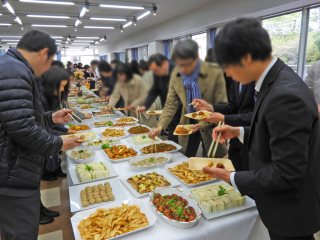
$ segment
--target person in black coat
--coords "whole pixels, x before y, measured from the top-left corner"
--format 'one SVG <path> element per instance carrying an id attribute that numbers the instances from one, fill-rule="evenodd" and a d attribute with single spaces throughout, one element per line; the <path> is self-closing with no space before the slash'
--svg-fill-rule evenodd
<path id="1" fill-rule="evenodd" d="M 213 112 L 205 121 L 213 124 L 217 124 L 221 121 L 228 125 L 233 126 L 250 126 L 254 107 L 254 91 L 255 84 L 251 83 L 247 85 L 243 85 L 233 80 L 229 94 L 229 104 L 218 104 L 214 106 L 204 101 L 205 100 L 195 99 L 196 107 L 197 110 L 207 110 Z M 229 143 L 228 156 L 237 171 L 248 170 L 248 153 L 247 146 L 239 141 L 236 137 L 235 139 L 231 139 Z"/>
<path id="2" fill-rule="evenodd" d="M 235 187 L 244 195 L 250 194 L 255 199 L 257 208 L 261 218 L 268 230 L 272 240 L 287 240 L 291 239 L 308 240 L 314 239 L 313 234 L 320 229 L 320 165 L 318 156 L 320 144 L 320 125 L 316 102 L 311 92 L 299 76 L 279 59 L 271 56 L 272 50 L 270 38 L 266 30 L 262 26 L 260 21 L 256 19 L 240 18 L 224 26 L 216 38 L 216 53 L 219 64 L 223 66 L 226 73 L 241 84 L 255 83 L 255 106 L 251 126 L 246 128 L 226 126 L 215 129 L 213 133 L 214 139 L 221 132 L 220 142 L 224 142 L 228 139 L 236 137 L 247 144 L 249 152 L 249 170 L 230 173 L 226 169 L 207 168 L 203 170 L 210 175 L 231 183 Z"/>
<path id="3" fill-rule="evenodd" d="M 169 85 L 171 74 L 174 68 L 174 64 L 167 59 L 167 57 L 159 53 L 157 53 L 150 56 L 148 60 L 149 69 L 153 72 L 154 83 L 152 87 L 149 91 L 148 95 L 145 101 L 144 106 L 142 106 L 136 111 L 143 112 L 150 108 L 157 98 L 160 97 L 162 107 L 164 107 L 168 93 Z M 180 103 L 177 111 L 173 119 L 167 128 L 168 132 L 168 139 L 178 143 L 178 137 L 172 134 L 179 123 L 181 115 L 182 104 Z"/>
<path id="4" fill-rule="evenodd" d="M 63 140 L 59 137 L 51 134 L 46 129 L 56 123 L 64 123 L 69 120 L 68 115 L 71 111 L 67 110 L 44 113 L 36 83 L 34 77 L 42 75 L 50 66 L 57 49 L 55 42 L 50 36 L 39 31 L 33 30 L 24 35 L 17 45 L 17 49 L 10 48 L 6 54 L 0 57 L 0 150 L 0 236 L 4 239 L 24 240 L 28 239 L 33 240 L 37 239 L 40 210 L 40 182 L 44 156 L 57 153 L 61 150 L 67 150 L 79 145 L 77 138 Z"/>

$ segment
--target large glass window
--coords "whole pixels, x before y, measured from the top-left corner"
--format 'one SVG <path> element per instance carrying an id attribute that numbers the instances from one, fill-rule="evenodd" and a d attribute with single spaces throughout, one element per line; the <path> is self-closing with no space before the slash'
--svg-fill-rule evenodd
<path id="1" fill-rule="evenodd" d="M 202 33 L 200 34 L 192 35 L 192 39 L 196 41 L 198 43 L 199 47 L 199 55 L 200 59 L 205 60 L 207 49 L 207 33 Z"/>
<path id="2" fill-rule="evenodd" d="M 310 9 L 309 16 L 309 22 L 308 35 L 307 44 L 306 55 L 304 73 L 304 77 L 306 76 L 308 68 L 315 62 L 320 60 L 320 8 L 312 8 L 314 9 Z"/>
<path id="3" fill-rule="evenodd" d="M 301 26 L 301 22 L 302 12 L 300 11 L 266 19 L 262 21 L 263 26 L 269 33 L 272 43 L 273 51 L 273 55 L 278 57 L 297 72 L 298 56 L 299 45 Z"/>

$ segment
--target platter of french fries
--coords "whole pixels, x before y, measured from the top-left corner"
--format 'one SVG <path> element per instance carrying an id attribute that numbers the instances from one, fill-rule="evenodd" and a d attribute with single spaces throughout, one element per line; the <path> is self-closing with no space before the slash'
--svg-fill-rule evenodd
<path id="1" fill-rule="evenodd" d="M 157 218 L 156 217 L 148 206 L 142 200 L 136 199 L 130 199 L 120 202 L 115 202 L 105 207 L 94 208 L 77 213 L 71 218 L 71 222 L 75 237 L 76 240 L 111 240 L 126 236 L 126 235 L 152 227 L 155 223 Z"/>

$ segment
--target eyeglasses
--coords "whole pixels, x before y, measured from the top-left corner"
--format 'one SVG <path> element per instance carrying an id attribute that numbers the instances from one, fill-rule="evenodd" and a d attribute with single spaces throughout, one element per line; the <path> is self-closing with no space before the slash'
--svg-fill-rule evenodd
<path id="1" fill-rule="evenodd" d="M 177 63 L 177 66 L 180 68 L 188 68 L 192 66 L 192 64 L 197 60 L 195 59 L 191 59 L 189 60 L 185 60 L 181 63 Z"/>

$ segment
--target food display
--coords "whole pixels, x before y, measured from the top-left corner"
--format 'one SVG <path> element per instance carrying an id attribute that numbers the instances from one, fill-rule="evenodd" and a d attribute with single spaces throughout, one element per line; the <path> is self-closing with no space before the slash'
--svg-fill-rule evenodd
<path id="1" fill-rule="evenodd" d="M 79 98 L 75 101 L 79 104 L 90 104 L 91 102 L 91 100 L 80 98 Z"/>
<path id="2" fill-rule="evenodd" d="M 102 136 L 105 137 L 109 138 L 122 137 L 126 136 L 126 133 L 124 129 L 110 128 L 105 129 L 102 133 Z"/>
<path id="3" fill-rule="evenodd" d="M 188 201 L 182 197 L 175 194 L 166 195 L 162 195 L 159 193 L 155 193 L 153 197 L 152 202 L 158 211 L 168 218 L 172 220 L 174 220 L 182 222 L 190 222 L 196 220 L 197 216 L 197 215 L 194 208 L 190 206 L 188 206 Z"/>
<path id="4" fill-rule="evenodd" d="M 188 162 L 190 171 L 191 170 L 196 170 L 203 171 L 201 170 L 205 167 L 212 167 L 225 169 L 229 171 L 235 171 L 234 167 L 231 161 L 232 160 L 220 158 L 207 158 L 195 157 L 191 157 L 193 158 L 189 158 Z"/>
<path id="5" fill-rule="evenodd" d="M 112 146 L 107 146 L 104 150 L 110 159 L 115 160 L 124 159 L 137 156 L 137 152 L 135 150 L 124 145 L 116 145 Z"/>
<path id="6" fill-rule="evenodd" d="M 92 132 L 81 132 L 83 133 L 79 133 L 66 135 L 61 136 L 62 139 L 76 138 L 80 138 L 80 140 L 81 142 L 93 140 L 93 139 L 97 138 L 97 137 L 96 133 Z"/>
<path id="7" fill-rule="evenodd" d="M 130 161 L 129 165 L 135 169 L 145 169 L 149 168 L 158 167 L 165 164 L 169 161 L 171 160 L 172 156 L 171 154 L 154 154 L 151 156 L 141 156 Z"/>
<path id="8" fill-rule="evenodd" d="M 83 124 L 84 125 L 69 125 L 69 130 L 78 131 L 83 131 L 88 130 L 91 128 L 87 125 Z"/>
<path id="9" fill-rule="evenodd" d="M 164 110 L 149 110 L 151 111 L 147 111 L 146 114 L 149 115 L 161 115 L 163 111 Z"/>
<path id="10" fill-rule="evenodd" d="M 80 195 L 81 203 L 82 207 L 87 207 L 96 203 L 108 202 L 109 201 L 114 201 L 115 198 L 112 192 L 112 190 L 111 186 L 109 182 L 105 182 L 107 183 L 92 186 L 88 186 L 82 190 L 81 189 Z"/>
<path id="11" fill-rule="evenodd" d="M 204 111 L 193 112 L 195 113 L 190 113 L 185 115 L 186 117 L 191 118 L 197 120 L 202 120 L 207 118 L 212 114 L 208 111 L 202 110 Z"/>
<path id="12" fill-rule="evenodd" d="M 171 183 L 163 176 L 155 172 L 150 172 L 152 173 L 143 174 L 139 174 L 129 178 L 127 181 L 137 192 L 141 194 L 148 193 L 154 190 L 155 188 L 160 187 L 166 187 L 171 186 Z"/>
<path id="13" fill-rule="evenodd" d="M 150 129 L 148 127 L 139 125 L 140 126 L 131 127 L 128 131 L 129 133 L 134 135 L 141 134 L 145 134 L 150 132 Z"/>
<path id="14" fill-rule="evenodd" d="M 135 118 L 131 117 L 122 117 L 117 119 L 116 118 L 117 122 L 122 123 L 131 123 L 139 121 Z"/>
<path id="15" fill-rule="evenodd" d="M 134 136 L 130 138 L 130 140 L 133 144 L 138 145 L 143 145 L 147 144 L 158 143 L 162 141 L 157 137 L 154 139 L 151 138 L 146 135 L 140 135 L 138 136 Z"/>
<path id="16" fill-rule="evenodd" d="M 82 109 L 82 110 L 95 108 L 95 107 L 89 104 L 84 104 L 79 107 Z"/>
<path id="17" fill-rule="evenodd" d="M 91 147 L 89 148 L 100 149 L 104 149 L 105 147 L 111 145 L 109 144 L 114 144 L 120 141 L 116 140 L 112 140 L 110 139 L 108 140 L 104 140 L 98 139 L 96 140 L 90 141 L 84 144 L 86 146 Z"/>
<path id="18" fill-rule="evenodd" d="M 192 134 L 192 129 L 191 125 L 178 125 L 175 130 L 174 133 L 174 135 L 188 135 Z"/>
<path id="19" fill-rule="evenodd" d="M 83 219 L 78 225 L 78 229 L 83 240 L 103 240 L 111 238 L 149 226 L 149 222 L 147 216 L 141 210 L 139 206 L 135 205 L 128 205 L 124 204 L 120 207 L 116 207 L 107 209 L 98 209 L 92 214 L 87 218 Z"/>
<path id="20" fill-rule="evenodd" d="M 190 171 L 188 162 L 184 162 L 182 163 L 168 169 L 173 174 L 180 180 L 184 183 L 190 185 L 196 184 L 213 180 L 215 179 L 209 175 L 205 173 L 201 170 L 191 170 Z"/>
<path id="21" fill-rule="evenodd" d="M 81 149 L 76 149 L 72 150 L 67 153 L 69 157 L 75 161 L 75 162 L 80 163 L 88 163 L 92 161 L 95 154 L 94 152 L 88 149 L 84 149 L 80 148 Z"/>
<path id="22" fill-rule="evenodd" d="M 158 144 L 153 144 L 142 148 L 141 151 L 142 153 L 147 154 L 155 153 L 168 152 L 173 151 L 177 149 L 174 145 L 166 143 L 156 143 Z"/>
<path id="23" fill-rule="evenodd" d="M 113 122 L 111 121 L 97 121 L 99 122 L 95 122 L 93 123 L 94 127 L 108 127 L 113 126 Z"/>
<path id="24" fill-rule="evenodd" d="M 116 115 L 116 113 L 112 110 L 105 110 L 104 108 L 104 110 L 93 112 L 94 117 L 95 116 L 99 116 L 112 115 Z"/>
<path id="25" fill-rule="evenodd" d="M 229 184 L 221 183 L 222 184 L 209 185 L 201 187 L 191 190 L 191 197 L 197 201 L 201 209 L 206 212 L 210 213 L 218 211 L 222 211 L 228 209 L 241 206 L 245 204 L 246 198 L 238 192 L 231 186 Z"/>
<path id="26" fill-rule="evenodd" d="M 86 182 L 91 181 L 97 179 L 101 179 L 109 176 L 109 170 L 105 164 L 101 162 L 92 162 L 94 163 L 84 164 L 77 164 L 76 167 L 76 171 L 80 182 Z"/>

